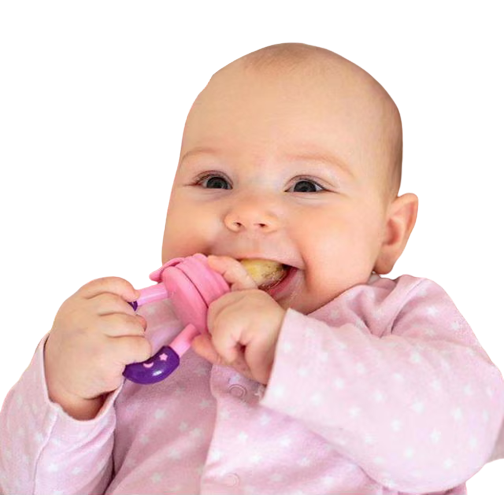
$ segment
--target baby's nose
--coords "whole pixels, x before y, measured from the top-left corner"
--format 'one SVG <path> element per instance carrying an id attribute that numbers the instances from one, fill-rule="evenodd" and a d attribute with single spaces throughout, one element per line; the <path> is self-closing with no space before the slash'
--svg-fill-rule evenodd
<path id="1" fill-rule="evenodd" d="M 279 217 L 274 211 L 274 206 L 270 204 L 262 203 L 258 200 L 249 200 L 235 204 L 233 208 L 226 214 L 224 222 L 227 227 L 234 232 L 247 231 L 251 231 L 259 233 L 268 233 L 277 230 L 279 226 Z"/>

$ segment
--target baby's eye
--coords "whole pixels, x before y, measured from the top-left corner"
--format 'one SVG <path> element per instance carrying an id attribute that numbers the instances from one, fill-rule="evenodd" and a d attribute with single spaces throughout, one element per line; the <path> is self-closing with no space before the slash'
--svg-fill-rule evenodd
<path id="1" fill-rule="evenodd" d="M 196 185 L 201 185 L 205 188 L 212 189 L 230 189 L 228 181 L 223 177 L 219 175 L 213 174 L 208 174 L 201 177 L 197 179 Z"/>
<path id="2" fill-rule="evenodd" d="M 294 186 L 294 192 L 310 193 L 315 192 L 319 192 L 324 190 L 324 188 L 312 180 L 307 178 L 300 178 Z"/>

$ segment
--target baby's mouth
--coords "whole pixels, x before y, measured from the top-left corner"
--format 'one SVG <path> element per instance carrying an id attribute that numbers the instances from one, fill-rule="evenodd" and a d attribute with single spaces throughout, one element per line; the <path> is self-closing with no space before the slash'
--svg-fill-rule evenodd
<path id="1" fill-rule="evenodd" d="M 299 285 L 300 279 L 298 274 L 300 270 L 292 266 L 284 265 L 285 269 L 285 272 L 284 276 L 274 283 L 264 289 L 272 298 L 278 301 L 282 300 L 284 301 L 283 305 L 289 305 L 295 295 L 299 290 Z"/>

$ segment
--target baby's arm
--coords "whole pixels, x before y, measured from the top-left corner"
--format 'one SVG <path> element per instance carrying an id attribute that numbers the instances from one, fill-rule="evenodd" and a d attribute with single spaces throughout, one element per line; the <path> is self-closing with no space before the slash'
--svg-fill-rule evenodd
<path id="1" fill-rule="evenodd" d="M 47 335 L 37 349 L 31 363 L 14 387 L 9 392 L 0 411 L 0 494 L 27 494 L 31 493 L 98 494 L 104 493 L 112 475 L 112 456 L 115 415 L 112 405 L 119 390 L 108 397 L 99 415 L 91 421 L 79 421 L 70 416 L 58 405 L 49 400 L 44 373 L 43 350 Z"/>
<path id="2" fill-rule="evenodd" d="M 424 493 L 449 489 L 466 481 L 486 463 L 491 454 L 504 412 L 504 383 L 500 373 L 479 345 L 471 330 L 444 291 L 432 282 L 403 276 L 397 283 L 383 280 L 374 287 L 362 286 L 350 290 L 314 318 L 289 310 L 285 318 L 278 342 L 272 374 L 262 404 L 297 418 L 331 442 L 342 455 L 352 459 L 371 477 L 383 485 L 399 491 Z"/>
<path id="3" fill-rule="evenodd" d="M 1 448 L 0 459 L 0 485 L 4 493 L 103 493 L 111 479 L 115 416 L 112 404 L 123 382 L 122 372 L 126 363 L 146 359 L 150 356 L 150 345 L 144 335 L 145 319 L 136 314 L 126 301 L 137 297 L 133 288 L 127 281 L 114 277 L 91 281 L 65 301 L 59 310 L 50 333 L 41 343 L 30 366 L 6 398 L 0 417 Z"/>

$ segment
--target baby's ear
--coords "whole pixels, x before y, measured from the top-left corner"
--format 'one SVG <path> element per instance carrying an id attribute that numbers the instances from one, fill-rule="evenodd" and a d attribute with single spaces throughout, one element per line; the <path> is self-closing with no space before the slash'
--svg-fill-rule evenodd
<path id="1" fill-rule="evenodd" d="M 386 274 L 390 272 L 405 248 L 416 221 L 418 209 L 418 198 L 415 194 L 407 193 L 395 199 L 391 204 L 389 208 L 385 229 L 383 241 L 380 252 L 375 264 L 374 271 L 379 274 Z"/>

